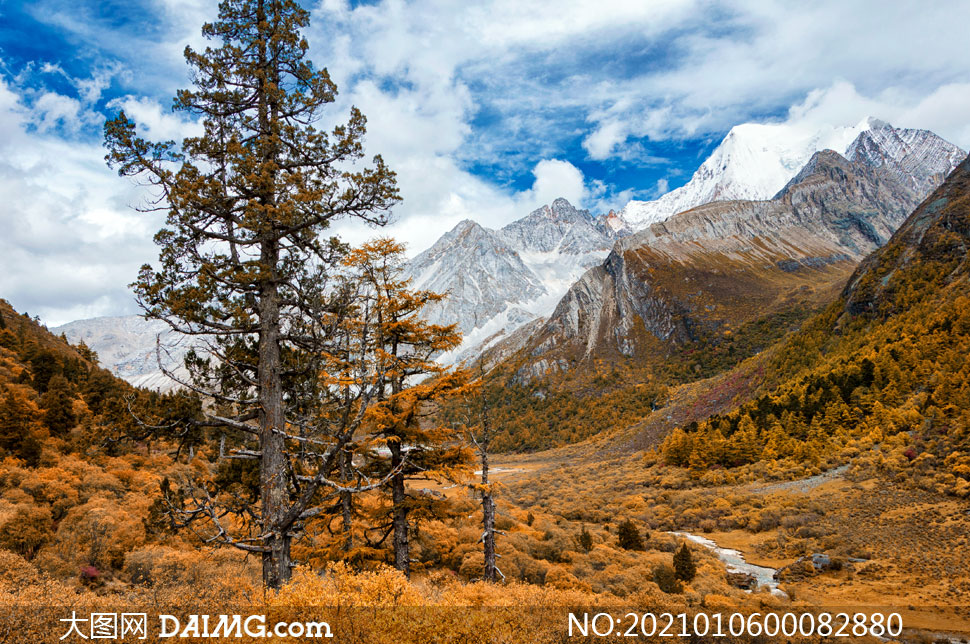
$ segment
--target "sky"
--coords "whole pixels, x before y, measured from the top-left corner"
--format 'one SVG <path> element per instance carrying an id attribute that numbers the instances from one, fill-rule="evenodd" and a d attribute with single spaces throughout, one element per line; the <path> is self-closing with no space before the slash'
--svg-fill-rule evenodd
<path id="1" fill-rule="evenodd" d="M 403 200 L 384 231 L 340 221 L 333 230 L 352 244 L 385 233 L 405 241 L 413 255 L 464 218 L 495 229 L 560 196 L 595 213 L 621 208 L 631 199 L 652 199 L 683 184 L 734 124 L 753 122 L 853 125 L 871 114 L 899 126 L 927 128 L 968 150 L 970 143 L 970 57 L 966 52 L 966 25 L 970 23 L 970 3 L 819 0 L 815 2 L 670 0 L 326 0 L 302 3 L 312 14 L 307 36 L 314 65 L 327 68 L 341 92 L 325 117 L 340 122 L 355 104 L 368 117 L 367 153 L 380 153 L 396 173 Z M 102 140 L 103 122 L 123 108 L 149 139 L 176 139 L 197 132 L 197 125 L 171 110 L 172 96 L 191 81 L 182 53 L 187 44 L 202 50 L 201 24 L 216 17 L 218 3 L 208 0 L 0 0 L 0 297 L 52 326 L 76 319 L 138 312 L 129 289 L 139 266 L 158 257 L 152 238 L 162 218 L 134 210 L 145 200 L 144 188 L 106 168 Z"/>

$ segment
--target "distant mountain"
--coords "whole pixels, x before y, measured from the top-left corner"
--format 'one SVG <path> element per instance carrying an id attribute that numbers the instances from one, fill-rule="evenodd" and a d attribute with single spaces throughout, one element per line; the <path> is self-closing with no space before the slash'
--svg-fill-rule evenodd
<path id="1" fill-rule="evenodd" d="M 447 298 L 425 312 L 434 323 L 457 323 L 466 338 L 461 347 L 442 359 L 455 360 L 479 353 L 483 347 L 505 337 L 524 323 L 549 314 L 566 291 L 588 268 L 601 262 L 609 252 L 616 240 L 629 233 L 625 223 L 614 213 L 599 217 L 574 207 L 566 199 L 559 199 L 498 230 L 487 229 L 469 220 L 463 221 L 409 263 L 408 270 L 415 287 L 448 294 Z"/>
<path id="2" fill-rule="evenodd" d="M 595 216 L 560 198 L 495 231 L 466 219 L 409 262 L 408 271 L 416 287 L 446 293 L 447 297 L 425 312 L 434 323 L 457 323 L 465 338 L 461 347 L 440 357 L 445 363 L 471 358 L 503 341 L 523 342 L 522 326 L 552 314 L 568 290 L 581 278 L 588 285 L 587 269 L 601 265 L 618 241 L 627 239 L 636 228 L 651 236 L 649 223 L 706 203 L 732 203 L 713 217 L 718 208 L 704 212 L 713 219 L 696 224 L 711 228 L 695 233 L 677 228 L 683 224 L 661 227 L 655 235 L 670 237 L 656 246 L 675 254 L 671 241 L 692 245 L 693 250 L 724 248 L 741 230 L 775 222 L 780 230 L 792 213 L 769 205 L 739 207 L 728 199 L 767 200 L 777 195 L 777 201 L 815 172 L 813 153 L 823 146 L 845 152 L 850 161 L 880 172 L 881 191 L 891 184 L 897 195 L 877 194 L 872 199 L 880 204 L 860 212 L 838 186 L 806 191 L 806 184 L 788 196 L 790 206 L 804 213 L 810 204 L 799 204 L 800 198 L 845 214 L 845 222 L 830 222 L 824 244 L 846 245 L 852 262 L 887 237 L 901 219 L 873 218 L 874 209 L 888 207 L 890 201 L 907 205 L 936 186 L 965 153 L 926 130 L 897 129 L 876 119 L 868 119 L 854 128 L 828 128 L 815 132 L 798 131 L 788 126 L 746 124 L 735 127 L 695 174 L 690 183 L 653 202 L 632 202 L 622 211 Z M 102 363 L 132 383 L 168 388 L 172 383 L 157 370 L 155 354 L 156 335 L 163 329 L 136 317 L 77 322 L 60 328 L 74 341 L 82 338 L 102 356 Z M 795 236 L 785 257 L 809 257 L 815 251 L 804 238 Z M 179 365 L 186 348 L 174 345 L 169 366 Z M 639 242 L 626 240 L 623 249 Z M 174 338 L 167 336 L 164 344 L 173 344 Z"/>
<path id="3" fill-rule="evenodd" d="M 50 329 L 55 334 L 64 334 L 72 344 L 83 342 L 98 354 L 100 365 L 134 385 L 162 391 L 172 390 L 178 385 L 160 370 L 158 364 L 157 339 L 162 347 L 161 356 L 164 367 L 181 377 L 185 375 L 183 359 L 190 346 L 186 339 L 177 337 L 164 321 L 157 320 L 147 320 L 140 316 L 103 317 L 75 321 Z"/>
<path id="4" fill-rule="evenodd" d="M 876 118 L 868 118 L 853 127 L 825 127 L 815 130 L 788 124 L 743 124 L 734 127 L 694 174 L 688 183 L 652 201 L 630 201 L 619 215 L 636 231 L 675 214 L 714 201 L 771 199 L 797 174 L 817 151 L 830 149 L 845 155 L 848 159 L 864 158 L 869 165 L 891 164 L 899 171 L 901 184 L 909 181 L 916 192 L 925 192 L 938 184 L 967 154 L 928 130 L 898 129 Z"/>
<path id="5" fill-rule="evenodd" d="M 406 268 L 414 287 L 449 294 L 424 312 L 429 321 L 445 324 L 457 322 L 466 339 L 461 347 L 440 359 L 452 362 L 479 352 L 481 348 L 502 339 L 527 322 L 548 315 L 568 288 L 590 267 L 603 261 L 615 241 L 629 231 L 615 213 L 595 218 L 588 211 L 576 209 L 566 199 L 559 199 L 498 230 L 489 230 L 470 220 L 462 221 L 428 249 L 411 260 Z M 102 365 L 133 384 L 166 391 L 177 385 L 157 368 L 156 337 L 162 338 L 162 364 L 183 377 L 182 360 L 191 343 L 178 339 L 163 322 L 130 315 L 75 321 L 54 329 L 76 343 L 82 340 L 99 354 Z"/>
<path id="6" fill-rule="evenodd" d="M 864 256 L 885 242 L 921 198 L 884 168 L 874 168 L 861 161 L 852 162 L 832 151 L 817 152 L 794 181 L 775 200 L 714 202 L 676 215 L 618 242 L 605 262 L 587 272 L 567 293 L 547 322 L 526 347 L 529 358 L 522 376 L 538 377 L 585 357 L 634 356 L 662 358 L 675 346 L 698 341 L 717 342 L 746 322 L 794 306 L 824 303 Z"/>

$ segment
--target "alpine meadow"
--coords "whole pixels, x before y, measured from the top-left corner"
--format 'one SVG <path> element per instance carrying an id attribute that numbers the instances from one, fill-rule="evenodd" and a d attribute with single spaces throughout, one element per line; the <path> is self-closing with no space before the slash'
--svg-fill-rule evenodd
<path id="1" fill-rule="evenodd" d="M 430 0 L 227 0 L 106 3 L 0 2 L 0 217 L 0 641 L 332 641 L 387 644 L 675 641 L 956 643 L 970 640 L 970 89 L 964 43 L 970 7 L 959 3 L 742 3 L 687 0 L 440 3 Z"/>

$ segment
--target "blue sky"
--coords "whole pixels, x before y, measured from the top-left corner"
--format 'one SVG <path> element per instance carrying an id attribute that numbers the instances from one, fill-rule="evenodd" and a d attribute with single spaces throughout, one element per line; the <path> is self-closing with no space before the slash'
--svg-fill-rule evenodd
<path id="1" fill-rule="evenodd" d="M 314 62 L 329 69 L 341 91 L 329 115 L 336 123 L 355 103 L 369 118 L 368 152 L 381 153 L 398 174 L 404 200 L 389 231 L 418 252 L 465 217 L 496 228 L 561 195 L 595 212 L 622 208 L 630 198 L 649 199 L 683 184 L 730 127 L 743 122 L 802 121 L 811 124 L 850 125 L 871 114 L 899 125 L 929 128 L 965 148 L 970 147 L 970 65 L 964 47 L 970 7 L 966 2 L 907 3 L 666 0 L 483 0 L 466 3 L 447 0 L 322 1 L 303 4 L 313 12 L 308 37 Z M 157 256 L 150 238 L 160 221 L 130 209 L 145 199 L 141 188 L 104 168 L 100 139 L 103 120 L 123 107 L 151 138 L 177 138 L 195 127 L 169 111 L 174 90 L 189 83 L 181 53 L 185 46 L 204 47 L 199 26 L 216 13 L 214 0 L 37 0 L 30 2 L 0 1 L 0 225 L 7 233 L 0 238 L 0 296 L 53 324 L 77 318 L 134 312 L 128 286 L 139 265 Z M 335 229 L 352 242 L 374 235 L 376 231 L 341 223 Z"/>

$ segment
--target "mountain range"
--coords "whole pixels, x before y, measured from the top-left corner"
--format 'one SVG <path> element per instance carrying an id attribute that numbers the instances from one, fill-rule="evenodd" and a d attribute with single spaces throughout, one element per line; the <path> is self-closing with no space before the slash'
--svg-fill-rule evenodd
<path id="1" fill-rule="evenodd" d="M 817 150 L 831 149 L 853 159 L 864 154 L 871 164 L 880 164 L 884 158 L 898 164 L 901 172 L 935 178 L 936 185 L 966 156 L 963 151 L 927 130 L 896 128 L 881 120 L 870 117 L 851 127 L 824 126 L 814 129 L 803 125 L 747 123 L 735 126 L 696 171 L 688 183 L 663 195 L 655 201 L 630 201 L 619 214 L 629 225 L 638 230 L 675 214 L 712 201 L 747 200 L 765 200 L 774 197 L 804 166 Z M 932 189 L 924 182 L 922 189 Z"/>
<path id="2" fill-rule="evenodd" d="M 594 217 L 586 210 L 575 209 L 566 199 L 557 199 L 498 230 L 489 230 L 470 220 L 462 221 L 433 245 L 410 261 L 408 271 L 415 287 L 450 294 L 447 298 L 424 313 L 431 322 L 446 324 L 457 323 L 464 336 L 463 345 L 442 360 L 455 361 L 479 353 L 485 346 L 525 323 L 549 314 L 566 291 L 588 268 L 602 263 L 616 240 L 631 232 L 615 215 Z"/>
<path id="3" fill-rule="evenodd" d="M 925 195 L 914 190 L 910 181 L 901 181 L 895 165 L 888 163 L 874 167 L 864 160 L 852 161 L 830 150 L 817 152 L 775 199 L 762 201 L 741 200 L 713 202 L 678 214 L 618 242 L 604 263 L 592 269 L 571 287 L 548 320 L 525 345 L 529 367 L 522 373 L 537 377 L 590 357 L 635 356 L 650 353 L 665 359 L 674 347 L 692 343 L 716 345 L 754 319 L 807 311 L 831 298 L 860 260 L 885 242 Z"/>
<path id="4" fill-rule="evenodd" d="M 652 202 L 632 201 L 621 211 L 596 216 L 560 198 L 495 231 L 466 219 L 409 262 L 407 270 L 415 287 L 449 294 L 425 313 L 433 323 L 457 323 L 465 338 L 461 347 L 439 358 L 446 363 L 476 357 L 488 348 L 506 356 L 528 345 L 535 359 L 527 369 L 534 375 L 550 370 L 551 361 L 577 357 L 575 343 L 602 346 L 603 329 L 609 328 L 619 355 L 632 355 L 637 341 L 631 331 L 640 319 L 657 338 L 688 341 L 726 330 L 715 320 L 733 306 L 745 307 L 743 302 L 708 301 L 712 312 L 695 318 L 682 312 L 683 302 L 643 317 L 658 287 L 652 284 L 658 264 L 731 261 L 719 279 L 727 283 L 756 265 L 771 266 L 780 290 L 766 289 L 761 306 L 783 297 L 792 287 L 814 289 L 816 296 L 794 298 L 800 302 L 819 299 L 824 288 L 811 271 L 826 274 L 825 284 L 843 280 L 860 258 L 886 240 L 918 201 L 939 184 L 966 153 L 927 130 L 901 129 L 871 118 L 852 128 L 825 127 L 811 132 L 782 125 L 745 124 L 734 127 L 687 184 Z M 156 365 L 156 336 L 162 329 L 140 319 L 123 317 L 76 321 L 53 330 L 75 342 L 82 339 L 101 356 L 102 363 L 132 383 L 164 388 L 167 381 Z M 165 359 L 167 368 L 177 367 L 185 351 L 176 347 Z M 705 298 L 685 290 L 692 311 Z M 712 288 L 707 297 L 718 299 L 722 289 Z M 699 275 L 679 275 L 678 279 L 700 279 Z"/>

